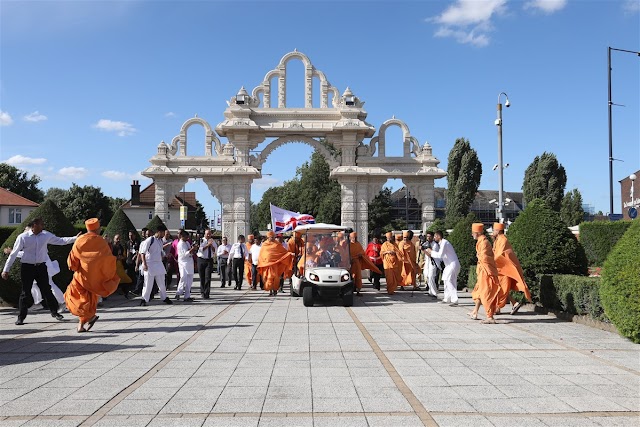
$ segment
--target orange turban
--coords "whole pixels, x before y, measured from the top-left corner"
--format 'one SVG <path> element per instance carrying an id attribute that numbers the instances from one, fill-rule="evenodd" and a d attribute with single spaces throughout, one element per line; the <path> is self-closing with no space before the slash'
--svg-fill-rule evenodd
<path id="1" fill-rule="evenodd" d="M 409 237 L 409 231 L 407 230 L 403 230 L 402 235 L 404 237 Z"/>
<path id="2" fill-rule="evenodd" d="M 494 223 L 493 226 L 493 230 L 495 230 L 500 231 L 505 229 L 505 225 L 502 223 Z"/>
<path id="3" fill-rule="evenodd" d="M 273 231 L 268 231 L 267 233 L 267 237 L 270 238 L 277 236 L 275 235 L 277 234 Z"/>
<path id="4" fill-rule="evenodd" d="M 98 219 L 96 218 L 92 218 L 85 221 L 85 225 L 88 231 L 94 231 L 99 229 L 100 227 L 100 223 Z"/>
<path id="5" fill-rule="evenodd" d="M 484 229 L 484 224 L 482 223 L 473 223 L 472 226 L 472 232 L 477 233 L 483 233 Z"/>

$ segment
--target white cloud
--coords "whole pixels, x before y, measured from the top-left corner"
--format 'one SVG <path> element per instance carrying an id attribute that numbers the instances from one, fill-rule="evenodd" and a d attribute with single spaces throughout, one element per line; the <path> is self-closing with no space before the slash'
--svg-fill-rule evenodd
<path id="1" fill-rule="evenodd" d="M 524 4 L 524 9 L 537 9 L 547 14 L 551 14 L 563 9 L 567 4 L 569 0 L 531 0 Z"/>
<path id="2" fill-rule="evenodd" d="M 164 116 L 168 118 L 175 118 L 176 116 L 176 114 L 172 112 L 166 112 Z"/>
<path id="3" fill-rule="evenodd" d="M 2 111 L 0 109 L 0 126 L 8 126 L 12 124 L 13 122 L 13 120 L 8 112 Z"/>
<path id="4" fill-rule="evenodd" d="M 89 172 L 86 168 L 82 167 L 64 167 L 59 170 L 57 174 L 59 179 L 81 179 L 87 176 Z"/>
<path id="5" fill-rule="evenodd" d="M 137 130 L 130 124 L 126 122 L 118 121 L 114 121 L 107 119 L 100 119 L 93 127 L 100 130 L 111 132 L 116 132 L 118 136 L 126 136 L 134 134 Z"/>
<path id="6" fill-rule="evenodd" d="M 450 6 L 441 14 L 426 20 L 440 25 L 434 33 L 434 37 L 450 37 L 463 44 L 470 44 L 481 47 L 486 46 L 490 43 L 489 33 L 493 30 L 492 19 L 495 15 L 503 14 L 507 8 L 505 7 L 507 0 L 457 0 L 454 4 Z"/>
<path id="7" fill-rule="evenodd" d="M 108 170 L 110 171 L 103 171 L 101 175 L 109 179 L 114 180 L 123 180 L 129 178 L 129 175 L 124 172 L 118 171 Z"/>
<path id="8" fill-rule="evenodd" d="M 623 4 L 623 10 L 627 13 L 636 13 L 640 12 L 640 1 L 636 0 L 626 0 Z"/>
<path id="9" fill-rule="evenodd" d="M 49 118 L 46 116 L 42 114 L 38 112 L 40 111 L 35 111 L 23 117 L 23 120 L 29 122 L 36 122 L 45 121 Z"/>
<path id="10" fill-rule="evenodd" d="M 264 176 L 257 180 L 253 181 L 252 188 L 261 191 L 265 191 L 272 187 L 281 186 L 284 182 L 280 180 L 271 176 Z"/>
<path id="11" fill-rule="evenodd" d="M 33 158 L 25 156 L 19 155 L 15 155 L 3 162 L 15 166 L 33 165 L 37 165 L 45 163 L 48 160 L 44 158 Z"/>

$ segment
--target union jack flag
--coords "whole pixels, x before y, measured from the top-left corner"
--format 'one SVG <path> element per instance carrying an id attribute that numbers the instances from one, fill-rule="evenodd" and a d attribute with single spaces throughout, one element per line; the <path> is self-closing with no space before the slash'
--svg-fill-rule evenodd
<path id="1" fill-rule="evenodd" d="M 313 216 L 308 214 L 303 214 L 286 210 L 271 204 L 270 205 L 272 230 L 277 233 L 282 233 L 292 231 L 299 225 L 315 224 L 315 220 Z"/>

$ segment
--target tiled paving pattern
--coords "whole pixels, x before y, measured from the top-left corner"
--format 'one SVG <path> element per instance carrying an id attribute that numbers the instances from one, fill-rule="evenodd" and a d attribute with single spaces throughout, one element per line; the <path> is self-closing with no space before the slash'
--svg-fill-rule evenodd
<path id="1" fill-rule="evenodd" d="M 461 307 L 451 307 L 430 301 L 421 293 L 402 292 L 392 297 L 368 289 L 351 310 L 332 303 L 305 309 L 300 299 L 281 295 L 274 299 L 262 292 L 216 288 L 210 300 L 165 305 L 155 300 L 147 308 L 113 295 L 99 311 L 100 319 L 90 333 L 75 333 L 75 319 L 59 324 L 44 311 L 31 312 L 24 326 L 14 326 L 15 310 L 0 309 L 0 427 L 9 426 L 373 426 L 640 426 L 640 348 L 615 334 L 537 314 L 525 308 L 516 316 L 500 315 L 498 325 L 483 325 L 465 316 L 471 304 L 469 294 L 461 294 Z"/>

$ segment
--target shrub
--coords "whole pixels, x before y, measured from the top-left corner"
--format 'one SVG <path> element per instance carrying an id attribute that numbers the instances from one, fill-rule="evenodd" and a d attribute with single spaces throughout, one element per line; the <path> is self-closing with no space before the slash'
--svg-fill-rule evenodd
<path id="1" fill-rule="evenodd" d="M 6 241 L 9 236 L 16 230 L 16 226 L 4 226 L 0 227 L 0 242 L 2 242 Z"/>
<path id="2" fill-rule="evenodd" d="M 529 204 L 510 226 L 508 232 L 508 238 L 522 266 L 527 283 L 531 289 L 535 288 L 537 275 L 544 274 L 570 274 L 586 276 L 588 274 L 587 259 L 583 248 L 561 219 L 559 213 L 548 207 L 544 201 L 537 199 Z"/>
<path id="3" fill-rule="evenodd" d="M 438 218 L 428 227 L 426 231 L 430 231 L 434 232 L 438 231 L 442 231 L 443 235 L 444 238 L 448 238 L 448 235 L 446 231 L 445 222 L 442 218 Z"/>
<path id="4" fill-rule="evenodd" d="M 476 264 L 469 266 L 468 276 L 468 280 L 467 287 L 469 291 L 472 291 L 475 287 L 477 280 L 477 264 Z"/>
<path id="5" fill-rule="evenodd" d="M 22 233 L 28 222 L 37 217 L 39 217 L 43 219 L 46 230 L 60 237 L 76 236 L 77 232 L 71 222 L 67 219 L 59 208 L 50 199 L 46 199 L 38 208 L 31 212 L 27 218 L 9 237 L 2 245 L 3 248 L 8 246 L 13 247 L 18 235 Z M 68 270 L 67 262 L 67 258 L 72 246 L 71 244 L 62 246 L 54 245 L 50 245 L 48 250 L 50 258 L 58 261 L 61 271 L 54 277 L 54 281 L 59 288 L 64 292 L 72 277 L 72 272 Z M 20 260 L 16 259 L 10 271 L 8 280 L 0 280 L 0 298 L 12 304 L 17 305 L 22 286 L 20 275 Z M 4 266 L 8 256 L 3 253 L 0 256 L 0 265 Z"/>
<path id="6" fill-rule="evenodd" d="M 458 257 L 461 267 L 457 282 L 459 290 L 467 286 L 469 275 L 464 273 L 468 271 L 470 266 L 476 264 L 477 260 L 475 247 L 476 243 L 471 234 L 471 224 L 478 221 L 476 217 L 472 212 L 456 224 L 451 233 L 448 239 L 454 248 Z"/>
<path id="7" fill-rule="evenodd" d="M 594 222 L 585 222 L 580 224 L 580 242 L 583 246 L 590 266 L 603 266 L 607 256 L 617 242 L 624 234 L 631 225 L 631 221 L 596 221 Z"/>
<path id="8" fill-rule="evenodd" d="M 596 277 L 588 277 L 572 275 L 541 275 L 539 278 L 539 300 L 543 307 L 550 309 L 562 311 L 576 315 L 588 315 L 594 319 L 601 321 L 607 321 L 601 302 L 599 293 L 600 289 L 600 278 Z"/>
<path id="9" fill-rule="evenodd" d="M 640 344 L 640 221 L 635 220 L 607 257 L 603 269 L 600 296 L 607 316 L 617 328 L 620 333 L 635 342 Z"/>
<path id="10" fill-rule="evenodd" d="M 107 234 L 113 238 L 116 234 L 120 234 L 121 238 L 121 242 L 128 242 L 128 231 L 134 231 L 139 242 L 140 240 L 140 235 L 131 221 L 124 211 L 121 208 L 116 211 L 108 225 L 105 228 L 103 233 Z"/>
<path id="11" fill-rule="evenodd" d="M 165 225 L 163 221 L 160 219 L 158 215 L 155 215 L 149 222 L 146 226 L 147 229 L 151 230 L 155 233 L 159 225 Z"/>

